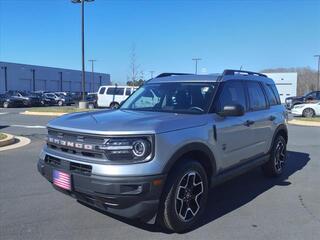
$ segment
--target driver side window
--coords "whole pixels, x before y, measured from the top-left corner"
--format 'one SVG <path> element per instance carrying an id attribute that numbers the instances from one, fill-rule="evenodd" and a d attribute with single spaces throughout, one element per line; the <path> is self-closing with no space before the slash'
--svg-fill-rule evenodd
<path id="1" fill-rule="evenodd" d="M 243 106 L 246 111 L 246 100 L 244 87 L 241 81 L 231 81 L 227 82 L 226 82 L 221 93 L 219 97 L 219 100 L 215 110 L 218 112 L 222 111 L 225 106 L 230 105 L 239 104 Z"/>

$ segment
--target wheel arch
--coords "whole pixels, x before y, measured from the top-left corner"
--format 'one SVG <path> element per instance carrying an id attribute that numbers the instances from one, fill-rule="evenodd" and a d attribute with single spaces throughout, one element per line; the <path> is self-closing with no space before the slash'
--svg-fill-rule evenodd
<path id="1" fill-rule="evenodd" d="M 182 147 L 178 150 L 175 152 L 166 165 L 163 172 L 166 173 L 170 174 L 171 171 L 177 166 L 183 162 L 183 160 L 189 158 L 198 161 L 204 168 L 207 174 L 209 182 L 210 184 L 210 177 L 212 177 L 216 172 L 216 161 L 214 155 L 210 149 L 209 147 L 202 143 L 191 143 Z"/>

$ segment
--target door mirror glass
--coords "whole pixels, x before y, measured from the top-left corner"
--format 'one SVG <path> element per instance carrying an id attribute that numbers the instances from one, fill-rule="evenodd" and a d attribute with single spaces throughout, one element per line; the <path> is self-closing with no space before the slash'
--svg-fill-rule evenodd
<path id="1" fill-rule="evenodd" d="M 245 111 L 243 106 L 239 104 L 234 104 L 232 105 L 228 105 L 224 106 L 223 110 L 219 113 L 219 115 L 224 117 L 229 116 L 240 116 L 244 115 Z"/>

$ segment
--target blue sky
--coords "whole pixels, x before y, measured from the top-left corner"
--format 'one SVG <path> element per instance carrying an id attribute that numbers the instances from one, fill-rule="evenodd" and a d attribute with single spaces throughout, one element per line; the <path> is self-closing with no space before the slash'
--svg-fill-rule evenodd
<path id="1" fill-rule="evenodd" d="M 208 73 L 219 72 L 226 68 L 239 68 L 242 64 L 244 69 L 258 71 L 265 68 L 309 66 L 316 69 L 316 60 L 312 55 L 320 53 L 320 0 L 308 1 L 281 0 L 269 1 L 185 1 L 179 0 L 173 1 L 121 1 L 95 0 L 95 2 L 86 4 L 86 59 L 94 58 L 98 60 L 95 65 L 96 71 L 111 73 L 112 82 L 125 82 L 130 68 L 130 53 L 133 43 L 136 47 L 137 62 L 147 78 L 150 76 L 149 71 L 154 70 L 156 74 L 163 72 L 194 72 L 193 57 L 200 57 L 199 71 Z M 5 61 L 77 69 L 81 69 L 80 28 L 80 4 L 72 4 L 70 0 L 0 0 L 0 61 Z M 86 62 L 88 71 L 91 66 Z"/>

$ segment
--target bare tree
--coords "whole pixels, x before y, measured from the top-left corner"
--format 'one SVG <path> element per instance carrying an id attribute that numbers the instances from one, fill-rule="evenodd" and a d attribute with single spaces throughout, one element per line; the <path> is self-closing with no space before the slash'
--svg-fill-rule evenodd
<path id="1" fill-rule="evenodd" d="M 131 49 L 130 58 L 130 78 L 129 76 L 130 81 L 134 82 L 135 81 L 138 79 L 138 72 L 139 66 L 137 65 L 136 48 L 135 44 L 133 44 Z"/>

